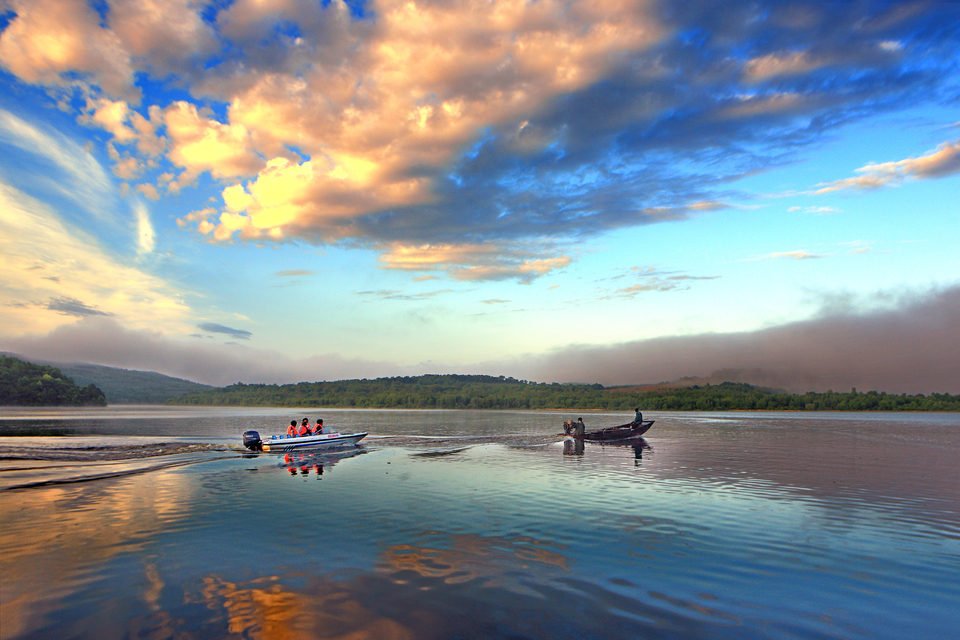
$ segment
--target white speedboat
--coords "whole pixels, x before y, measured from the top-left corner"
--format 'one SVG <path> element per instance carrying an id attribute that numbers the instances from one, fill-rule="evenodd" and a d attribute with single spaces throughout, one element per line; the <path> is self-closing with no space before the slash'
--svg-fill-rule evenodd
<path id="1" fill-rule="evenodd" d="M 365 433 L 342 434 L 334 432 L 303 436 L 274 435 L 267 439 L 262 439 L 257 431 L 246 431 L 243 435 L 243 442 L 245 447 L 253 451 L 277 452 L 282 453 L 294 451 L 335 448 L 355 446 L 369 434 Z"/>

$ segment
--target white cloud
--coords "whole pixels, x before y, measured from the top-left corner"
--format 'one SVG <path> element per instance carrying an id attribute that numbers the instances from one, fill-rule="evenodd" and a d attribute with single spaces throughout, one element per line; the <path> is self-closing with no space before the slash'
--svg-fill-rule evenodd
<path id="1" fill-rule="evenodd" d="M 88 309 L 95 313 L 112 315 L 132 327 L 162 327 L 170 331 L 186 330 L 190 310 L 175 291 L 162 279 L 126 264 L 106 253 L 93 238 L 64 224 L 51 209 L 36 199 L 0 182 L 0 301 L 0 325 L 8 336 L 49 331 L 73 319 L 57 311 L 64 309 L 63 301 L 68 299 L 70 309 Z M 141 251 L 153 243 L 153 232 L 145 218 L 145 209 L 141 212 L 139 244 Z"/>
<path id="2" fill-rule="evenodd" d="M 138 253 L 145 254 L 153 252 L 156 241 L 156 234 L 152 224 L 149 211 L 144 203 L 140 202 L 136 202 L 134 206 L 134 212 L 136 217 L 137 229 L 137 245 Z"/>
<path id="3" fill-rule="evenodd" d="M 81 145 L 54 131 L 47 131 L 24 120 L 0 108 L 0 142 L 16 147 L 22 152 L 32 155 L 52 166 L 53 172 L 47 172 L 43 177 L 37 176 L 35 182 L 70 199 L 93 216 L 101 218 L 110 218 L 112 209 L 112 183 L 108 174 L 95 158 Z"/>

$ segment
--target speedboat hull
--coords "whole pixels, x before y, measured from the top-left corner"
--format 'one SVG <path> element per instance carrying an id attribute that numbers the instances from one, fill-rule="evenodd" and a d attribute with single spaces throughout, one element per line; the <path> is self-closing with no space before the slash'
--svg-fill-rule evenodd
<path id="1" fill-rule="evenodd" d="M 261 451 L 282 453 L 305 450 L 332 449 L 357 445 L 369 433 L 355 433 L 351 434 L 329 433 L 306 436 L 272 436 L 267 439 L 259 440 L 255 443 L 248 443 L 245 435 L 245 446 L 250 449 L 252 444 L 258 444 Z"/>

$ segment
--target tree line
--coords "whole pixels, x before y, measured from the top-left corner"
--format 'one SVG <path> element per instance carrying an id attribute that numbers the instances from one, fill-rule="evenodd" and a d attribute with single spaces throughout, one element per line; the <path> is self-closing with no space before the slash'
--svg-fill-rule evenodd
<path id="1" fill-rule="evenodd" d="M 0 406 L 54 406 L 58 405 L 73 406 L 106 406 L 106 398 L 102 390 L 92 383 L 84 387 L 79 386 L 56 367 L 35 364 L 4 355 L 0 357 Z"/>
<path id="2" fill-rule="evenodd" d="M 501 376 L 463 375 L 425 375 L 420 376 L 273 385 L 241 383 L 184 395 L 169 400 L 167 404 L 217 406 L 255 406 L 423 409 L 589 409 L 628 412 L 638 406 L 645 410 L 704 411 L 748 410 L 847 411 L 960 411 L 960 397 L 947 394 L 896 395 L 873 391 L 865 393 L 856 391 L 795 394 L 737 383 L 648 390 L 581 384 L 538 383 Z"/>

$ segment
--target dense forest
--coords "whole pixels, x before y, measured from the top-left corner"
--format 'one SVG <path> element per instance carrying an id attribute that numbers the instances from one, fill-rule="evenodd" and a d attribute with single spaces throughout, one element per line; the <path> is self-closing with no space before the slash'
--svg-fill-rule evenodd
<path id="1" fill-rule="evenodd" d="M 738 410 L 863 411 L 960 411 L 960 397 L 942 394 L 920 395 L 892 395 L 877 392 L 821 393 L 792 394 L 736 383 L 650 390 L 582 384 L 535 383 L 511 378 L 474 375 L 425 375 L 421 376 L 275 385 L 237 383 L 227 387 L 188 394 L 169 400 L 168 404 L 219 406 L 253 406 L 430 409 L 589 409 L 630 412 L 637 405 L 644 410 L 713 411 Z"/>
<path id="2" fill-rule="evenodd" d="M 59 405 L 80 406 L 106 406 L 105 394 L 94 384 L 81 387 L 55 367 L 35 364 L 23 361 L 13 357 L 0 356 L 0 405 L 41 406 Z"/>

